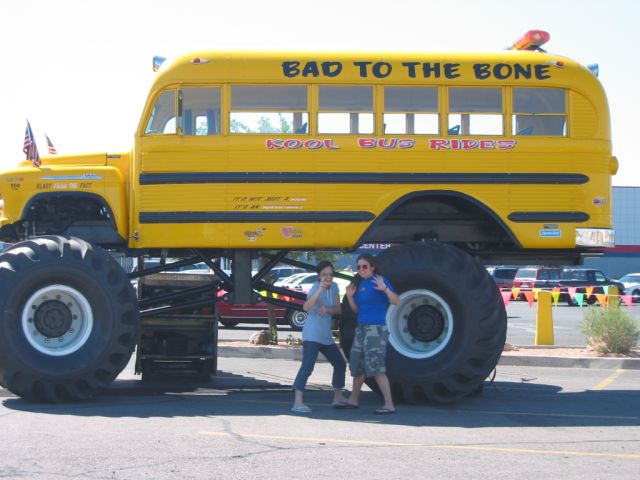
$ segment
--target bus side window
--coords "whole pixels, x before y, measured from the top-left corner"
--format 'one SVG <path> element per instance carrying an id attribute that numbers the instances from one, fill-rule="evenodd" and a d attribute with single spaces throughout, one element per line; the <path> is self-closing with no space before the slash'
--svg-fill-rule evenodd
<path id="1" fill-rule="evenodd" d="M 176 104 L 176 90 L 169 90 L 162 93 L 157 99 L 152 112 L 147 123 L 145 130 L 145 135 L 162 134 L 176 134 L 175 110 Z"/>
<path id="2" fill-rule="evenodd" d="M 308 86 L 247 85 L 231 85 L 231 96 L 230 132 L 234 134 L 252 134 L 295 133 L 302 134 L 306 133 L 308 122 Z"/>
<path id="3" fill-rule="evenodd" d="M 476 88 L 452 87 L 448 89 L 449 99 L 449 109 L 448 128 L 451 132 L 456 126 L 460 126 L 459 135 L 503 135 L 502 88 Z"/>
<path id="4" fill-rule="evenodd" d="M 552 88 L 513 88 L 513 131 L 515 135 L 558 136 L 566 136 L 567 132 L 566 125 L 566 93 L 564 89 Z"/>
<path id="5" fill-rule="evenodd" d="M 318 134 L 372 134 L 374 130 L 373 97 L 373 87 L 369 86 L 319 86 Z"/>
<path id="6" fill-rule="evenodd" d="M 181 92 L 181 104 L 182 110 L 181 114 L 183 118 L 182 127 L 182 135 L 215 135 L 221 133 L 220 125 L 221 107 L 221 87 L 186 87 Z"/>
<path id="7" fill-rule="evenodd" d="M 434 87 L 395 87 L 385 86 L 384 91 L 384 116 L 385 134 L 438 134 L 439 130 L 438 97 L 438 89 Z"/>

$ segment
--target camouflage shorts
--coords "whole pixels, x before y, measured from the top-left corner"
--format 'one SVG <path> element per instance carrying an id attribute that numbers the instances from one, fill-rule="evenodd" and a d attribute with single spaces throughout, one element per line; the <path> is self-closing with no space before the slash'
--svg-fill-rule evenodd
<path id="1" fill-rule="evenodd" d="M 371 377 L 378 374 L 384 374 L 386 371 L 386 347 L 389 334 L 387 327 L 384 325 L 372 325 L 358 324 L 356 328 L 354 341 L 350 352 L 349 361 L 350 370 L 352 376 L 362 376 Z"/>

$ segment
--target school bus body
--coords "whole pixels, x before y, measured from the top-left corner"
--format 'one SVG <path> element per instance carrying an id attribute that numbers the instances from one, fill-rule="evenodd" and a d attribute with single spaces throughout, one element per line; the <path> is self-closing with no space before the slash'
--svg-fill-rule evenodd
<path id="1" fill-rule="evenodd" d="M 575 249 L 577 229 L 611 229 L 610 180 L 618 165 L 611 153 L 608 107 L 601 85 L 590 71 L 570 60 L 537 52 L 506 52 L 487 54 L 381 54 L 197 52 L 180 58 L 160 72 L 152 88 L 136 136 L 133 164 L 129 246 L 133 248 L 181 247 L 272 248 L 350 248 L 364 240 L 381 241 L 406 240 L 406 232 L 394 232 L 389 228 L 374 232 L 372 226 L 383 222 L 397 206 L 414 197 L 460 198 L 475 204 L 499 225 L 516 246 L 526 249 Z M 374 85 L 374 110 L 382 112 L 382 87 L 424 85 L 439 87 L 440 133 L 435 135 L 383 135 L 382 115 L 376 114 L 374 134 L 332 135 L 317 133 L 317 85 Z M 309 85 L 309 134 L 229 134 L 228 121 L 230 86 L 246 84 Z M 188 85 L 219 85 L 222 91 L 222 134 L 208 136 L 144 135 L 144 128 L 158 94 L 167 89 Z M 513 86 L 567 89 L 568 135 L 561 137 L 511 136 L 510 93 Z M 504 135 L 458 136 L 447 135 L 446 89 L 453 86 L 501 87 L 504 104 Z M 441 227 L 437 239 L 459 243 L 470 237 L 462 226 L 458 231 Z M 496 67 L 501 77 L 519 66 L 531 78 L 514 77 L 477 79 Z M 331 77 L 322 74 L 323 65 L 341 65 L 341 74 Z M 373 69 L 379 63 L 392 70 L 385 78 L 375 78 Z M 149 224 L 139 220 L 151 213 L 161 219 Z M 417 238 L 428 234 L 429 228 L 409 232 Z M 423 64 L 430 64 L 429 78 L 424 78 Z M 540 235 L 552 223 L 553 236 Z M 208 63 L 192 64 L 192 58 L 205 59 Z"/>
<path id="2" fill-rule="evenodd" d="M 603 247 L 611 244 L 611 177 L 618 165 L 611 153 L 610 126 L 606 97 L 599 81 L 589 70 L 571 60 L 538 52 L 507 51 L 496 53 L 298 53 L 198 52 L 180 57 L 161 70 L 153 84 L 140 121 L 132 153 L 45 158 L 41 170 L 26 166 L 4 174 L 2 185 L 5 202 L 2 227 L 26 220 L 31 196 L 55 193 L 91 195 L 103 199 L 114 233 L 107 242 L 120 238 L 129 249 L 177 248 L 352 248 L 365 241 L 403 241 L 428 238 L 450 243 L 476 242 L 509 244 L 511 250 Z M 239 85 L 301 85 L 307 87 L 309 123 L 306 133 L 230 134 L 231 89 Z M 217 135 L 145 134 L 145 127 L 161 92 L 193 86 L 214 86 L 221 91 L 220 131 Z M 367 134 L 318 134 L 318 89 L 326 85 L 370 86 L 373 93 L 374 130 Z M 438 130 L 434 135 L 384 134 L 384 87 L 432 86 L 437 88 Z M 512 89 L 541 87 L 566 91 L 566 133 L 561 136 L 514 136 Z M 502 133 L 497 135 L 449 135 L 448 89 L 457 87 L 499 88 L 502 102 Z M 576 228 L 602 239 L 582 245 L 576 245 Z M 397 210 L 409 202 L 422 204 L 412 215 Z"/>

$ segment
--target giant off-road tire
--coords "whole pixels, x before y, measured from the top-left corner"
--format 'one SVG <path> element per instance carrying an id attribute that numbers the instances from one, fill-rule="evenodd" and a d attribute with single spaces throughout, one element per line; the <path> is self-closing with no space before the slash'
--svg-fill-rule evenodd
<path id="1" fill-rule="evenodd" d="M 0 254 L 0 385 L 26 399 L 53 402 L 88 398 L 111 383 L 127 364 L 137 341 L 139 320 L 139 310 L 135 292 L 124 271 L 107 252 L 78 239 L 53 236 L 45 236 L 17 244 Z"/>
<path id="2" fill-rule="evenodd" d="M 411 402 L 430 401 L 442 403 L 452 402 L 478 390 L 497 364 L 505 343 L 507 325 L 505 308 L 497 286 L 484 267 L 468 254 L 456 248 L 434 242 L 408 244 L 382 252 L 377 258 L 384 274 L 400 297 L 399 304 L 390 307 L 387 313 L 387 323 L 390 333 L 387 351 L 387 372 L 395 399 Z"/>

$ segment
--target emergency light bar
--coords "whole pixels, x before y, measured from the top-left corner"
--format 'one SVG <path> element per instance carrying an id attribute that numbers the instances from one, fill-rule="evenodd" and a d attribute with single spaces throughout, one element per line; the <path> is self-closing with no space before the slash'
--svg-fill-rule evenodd
<path id="1" fill-rule="evenodd" d="M 507 50 L 539 50 L 541 45 L 542 45 L 549 41 L 550 35 L 548 32 L 540 30 L 530 30 L 516 40 Z"/>

